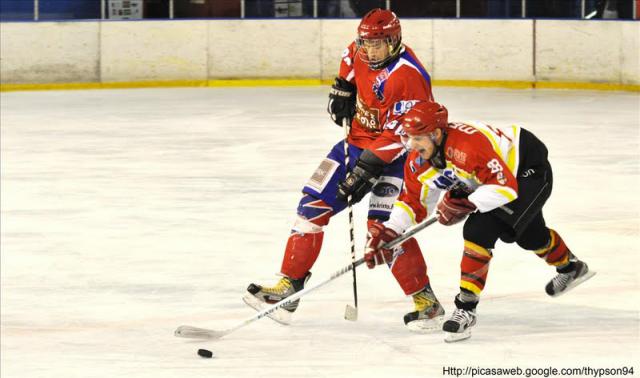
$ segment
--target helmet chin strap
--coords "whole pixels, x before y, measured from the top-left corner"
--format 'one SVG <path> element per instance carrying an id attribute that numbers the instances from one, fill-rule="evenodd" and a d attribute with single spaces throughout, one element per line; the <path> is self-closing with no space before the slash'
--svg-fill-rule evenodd
<path id="1" fill-rule="evenodd" d="M 444 152 L 444 148 L 447 137 L 446 131 L 442 129 L 442 139 L 439 145 L 437 142 L 434 133 L 430 133 L 429 137 L 435 147 L 431 157 L 428 159 L 430 163 L 434 168 L 438 169 L 442 169 L 446 168 L 446 160 Z"/>

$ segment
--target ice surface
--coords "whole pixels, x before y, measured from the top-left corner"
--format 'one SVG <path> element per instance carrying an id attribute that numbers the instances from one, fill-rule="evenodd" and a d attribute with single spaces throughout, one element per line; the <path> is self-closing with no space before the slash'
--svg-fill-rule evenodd
<path id="1" fill-rule="evenodd" d="M 413 307 L 386 268 L 358 269 L 359 321 L 344 321 L 344 307 L 353 301 L 350 273 L 303 299 L 290 327 L 265 318 L 212 343 L 175 338 L 172 331 L 181 324 L 224 329 L 254 314 L 240 299 L 249 282 L 274 283 L 302 185 L 343 132 L 326 115 L 327 87 L 301 88 L 205 88 L 1 93 L 1 377 L 234 377 L 443 376 L 444 367 L 612 367 L 639 366 L 640 175 L 640 103 L 638 93 L 577 91 L 435 88 L 435 97 L 449 108 L 452 120 L 480 120 L 502 127 L 516 122 L 532 131 L 548 144 L 554 171 L 554 192 L 544 212 L 549 225 L 559 231 L 573 251 L 599 273 L 590 281 L 561 298 L 548 298 L 543 287 L 555 272 L 532 254 L 502 243 L 497 246 L 473 337 L 464 343 L 444 344 L 442 335 L 418 335 L 407 332 L 401 317 Z M 436 224 L 419 234 L 435 292 L 451 314 L 458 286 L 462 226 L 446 228 Z M 318 281 L 350 262 L 346 213 L 337 215 L 327 229 L 323 251 L 312 272 Z M 355 206 L 358 256 L 364 241 L 364 207 Z M 214 359 L 202 359 L 195 354 L 199 347 L 213 351 Z"/>

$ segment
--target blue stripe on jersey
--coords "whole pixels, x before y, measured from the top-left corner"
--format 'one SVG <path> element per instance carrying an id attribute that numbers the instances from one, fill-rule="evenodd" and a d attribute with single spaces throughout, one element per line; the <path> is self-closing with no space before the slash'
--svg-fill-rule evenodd
<path id="1" fill-rule="evenodd" d="M 399 58 L 390 64 L 386 69 L 390 76 L 395 67 L 400 61 L 401 58 L 406 60 L 416 67 L 421 74 L 431 87 L 431 81 L 430 77 L 428 73 L 420 63 L 416 60 L 405 50 L 404 52 L 400 54 Z M 384 80 L 381 84 L 378 90 L 379 94 L 378 98 L 381 99 L 387 80 Z"/>
<path id="2" fill-rule="evenodd" d="M 417 61 L 406 51 L 400 55 L 400 57 L 405 59 L 414 65 L 419 71 L 428 83 L 430 87 L 431 85 L 431 80 L 429 75 L 422 65 Z"/>

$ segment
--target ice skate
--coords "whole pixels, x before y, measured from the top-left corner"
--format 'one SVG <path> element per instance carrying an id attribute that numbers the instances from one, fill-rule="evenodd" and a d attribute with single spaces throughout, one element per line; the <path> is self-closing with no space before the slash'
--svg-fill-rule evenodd
<path id="1" fill-rule="evenodd" d="M 594 276 L 595 272 L 589 270 L 587 264 L 572 256 L 570 270 L 564 272 L 562 269 L 558 270 L 558 275 L 555 277 L 546 285 L 545 290 L 548 295 L 554 297 L 560 296 Z"/>
<path id="2" fill-rule="evenodd" d="M 404 323 L 410 331 L 420 333 L 429 333 L 441 330 L 443 319 L 445 313 L 444 309 L 438 301 L 430 287 L 427 286 L 421 291 L 413 295 L 415 311 L 407 313 L 404 317 Z"/>
<path id="3" fill-rule="evenodd" d="M 447 332 L 447 336 L 444 341 L 450 343 L 465 340 L 471 337 L 471 328 L 475 325 L 477 316 L 475 310 L 467 310 L 458 308 L 454 312 L 451 318 L 446 321 L 443 326 L 443 331 Z"/>
<path id="4" fill-rule="evenodd" d="M 288 277 L 282 277 L 274 287 L 266 287 L 252 283 L 248 286 L 247 291 L 243 299 L 246 304 L 258 311 L 260 311 L 274 304 L 303 289 L 305 284 L 312 274 L 309 271 L 303 278 L 295 280 Z M 297 309 L 300 300 L 298 299 L 288 304 L 268 315 L 271 318 L 277 322 L 287 325 L 291 322 L 291 314 Z"/>
<path id="5" fill-rule="evenodd" d="M 477 295 L 465 289 L 461 289 L 461 293 L 456 296 L 455 301 L 456 309 L 451 317 L 443 325 L 443 329 L 447 334 L 445 341 L 449 343 L 465 340 L 471 337 L 471 329 L 476 323 L 477 316 L 476 313 L 476 307 L 479 299 Z"/>

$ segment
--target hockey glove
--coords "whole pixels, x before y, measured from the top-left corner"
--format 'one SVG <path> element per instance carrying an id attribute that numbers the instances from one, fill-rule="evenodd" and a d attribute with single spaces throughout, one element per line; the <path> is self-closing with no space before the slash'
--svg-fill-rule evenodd
<path id="1" fill-rule="evenodd" d="M 327 109 L 329 114 L 331 115 L 331 119 L 338 125 L 342 127 L 344 118 L 348 118 L 349 124 L 355 115 L 356 99 L 356 86 L 341 77 L 336 77 L 335 82 L 332 87 L 329 94 L 329 101 Z"/>
<path id="2" fill-rule="evenodd" d="M 352 203 L 358 203 L 371 189 L 384 169 L 384 161 L 368 150 L 364 150 L 352 171 L 348 173 L 344 181 L 338 183 L 337 199 L 346 202 L 350 194 L 352 197 Z"/>
<path id="3" fill-rule="evenodd" d="M 382 263 L 390 264 L 393 259 L 393 250 L 380 248 L 383 244 L 393 240 L 398 237 L 397 233 L 391 229 L 387 228 L 381 223 L 376 223 L 371 224 L 368 230 L 367 241 L 365 249 L 364 259 L 369 269 L 373 269 L 377 265 L 384 264 Z"/>
<path id="4" fill-rule="evenodd" d="M 463 220 L 472 212 L 476 210 L 476 206 L 466 198 L 454 198 L 451 194 L 451 192 L 447 192 L 441 201 L 438 203 L 437 208 L 438 221 L 442 224 L 448 226 L 456 224 Z"/>

